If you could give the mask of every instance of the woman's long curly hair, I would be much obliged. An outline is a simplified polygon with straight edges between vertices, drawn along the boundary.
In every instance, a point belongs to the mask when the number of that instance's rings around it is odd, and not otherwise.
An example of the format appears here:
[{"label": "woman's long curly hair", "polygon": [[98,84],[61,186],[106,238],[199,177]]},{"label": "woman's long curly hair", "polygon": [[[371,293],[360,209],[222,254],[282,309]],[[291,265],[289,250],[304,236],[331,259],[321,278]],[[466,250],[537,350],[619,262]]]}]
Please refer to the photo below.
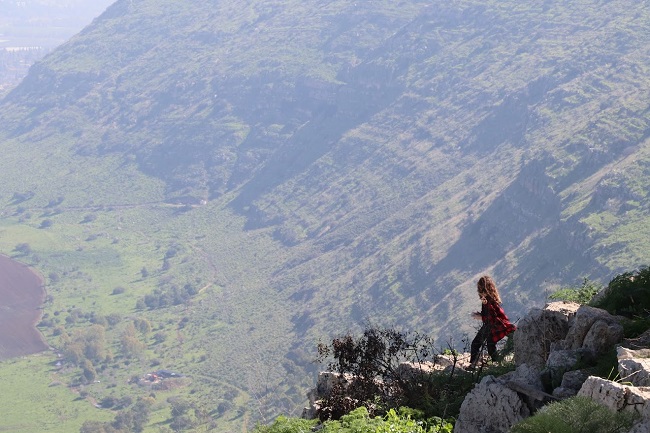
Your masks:
[{"label": "woman's long curly hair", "polygon": [[483,275],[478,281],[477,284],[477,288],[479,296],[483,302],[487,302],[489,300],[495,301],[496,303],[501,304],[502,302],[496,285],[491,277],[487,275]]}]

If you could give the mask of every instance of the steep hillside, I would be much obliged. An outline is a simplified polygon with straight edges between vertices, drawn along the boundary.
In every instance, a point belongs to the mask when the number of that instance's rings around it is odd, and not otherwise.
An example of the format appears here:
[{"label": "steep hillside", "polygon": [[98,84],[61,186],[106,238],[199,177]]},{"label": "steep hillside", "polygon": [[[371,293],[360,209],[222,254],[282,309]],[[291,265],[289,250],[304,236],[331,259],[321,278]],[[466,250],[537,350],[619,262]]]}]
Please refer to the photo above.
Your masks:
[{"label": "steep hillside", "polygon": [[[513,1],[278,1],[212,2],[119,0],[89,27],[32,68],[28,77],[0,103],[0,193],[6,230],[0,244],[8,254],[23,234],[30,233],[44,275],[56,271],[59,279],[51,281],[52,311],[97,297],[98,303],[83,308],[148,316],[166,330],[177,313],[184,317],[176,348],[150,345],[151,357],[186,368],[207,381],[198,394],[216,393],[208,381],[236,389],[237,405],[262,406],[252,418],[300,408],[315,341],[370,321],[427,331],[445,340],[473,330],[468,313],[476,308],[475,280],[481,273],[492,273],[501,289],[507,311],[515,318],[544,300],[550,290],[587,277],[605,282],[617,273],[645,264],[648,253],[649,123],[650,9],[628,0],[528,3]],[[175,307],[135,302],[158,287],[157,297],[188,284],[202,289]],[[71,269],[97,268],[110,256],[115,270],[98,269],[91,291],[70,290]],[[98,293],[110,294],[116,273],[132,296],[120,303]],[[120,241],[100,245],[87,243],[87,235]],[[157,273],[134,277],[143,266]]]}]

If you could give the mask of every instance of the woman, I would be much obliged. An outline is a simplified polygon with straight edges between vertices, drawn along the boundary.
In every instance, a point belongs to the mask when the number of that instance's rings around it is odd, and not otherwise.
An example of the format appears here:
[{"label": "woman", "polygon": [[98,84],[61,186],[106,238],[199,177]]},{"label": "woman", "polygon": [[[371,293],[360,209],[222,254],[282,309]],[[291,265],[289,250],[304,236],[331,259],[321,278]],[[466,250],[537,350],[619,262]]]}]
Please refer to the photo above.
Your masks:
[{"label": "woman", "polygon": [[478,280],[477,285],[478,294],[482,304],[481,312],[475,312],[472,314],[474,318],[482,320],[483,324],[471,344],[470,370],[474,368],[478,362],[483,344],[486,343],[488,353],[494,361],[496,358],[496,343],[506,336],[515,331],[516,326],[510,322],[501,306],[502,302],[499,293],[495,284],[491,277],[484,275]]}]

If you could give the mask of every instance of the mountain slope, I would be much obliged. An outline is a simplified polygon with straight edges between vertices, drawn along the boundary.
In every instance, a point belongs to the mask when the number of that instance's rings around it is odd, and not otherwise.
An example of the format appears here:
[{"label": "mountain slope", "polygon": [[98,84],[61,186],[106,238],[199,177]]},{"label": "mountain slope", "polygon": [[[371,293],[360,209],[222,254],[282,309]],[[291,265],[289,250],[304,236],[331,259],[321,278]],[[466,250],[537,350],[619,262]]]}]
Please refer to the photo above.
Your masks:
[{"label": "mountain slope", "polygon": [[[51,232],[81,230],[63,221],[81,212],[122,211],[118,229],[139,239],[139,254],[163,254],[163,245],[174,244],[186,260],[168,271],[184,284],[191,276],[214,286],[190,303],[186,338],[212,362],[187,365],[198,374],[225,381],[267,406],[268,413],[299,407],[314,342],[369,321],[430,331],[443,340],[473,330],[467,314],[476,308],[475,279],[482,273],[494,274],[504,296],[506,310],[516,318],[559,285],[575,284],[584,276],[605,282],[617,273],[644,264],[648,253],[648,125],[649,9],[624,0],[525,5],[514,1],[398,2],[197,2],[118,1],[88,28],[32,68],[28,77],[0,104],[2,194],[7,218],[21,206],[41,210],[63,195]],[[232,372],[227,361],[245,359],[243,371]],[[33,218],[20,222],[31,227],[41,223]],[[31,192],[27,205],[15,199]],[[118,234],[108,222],[100,230]]]}]

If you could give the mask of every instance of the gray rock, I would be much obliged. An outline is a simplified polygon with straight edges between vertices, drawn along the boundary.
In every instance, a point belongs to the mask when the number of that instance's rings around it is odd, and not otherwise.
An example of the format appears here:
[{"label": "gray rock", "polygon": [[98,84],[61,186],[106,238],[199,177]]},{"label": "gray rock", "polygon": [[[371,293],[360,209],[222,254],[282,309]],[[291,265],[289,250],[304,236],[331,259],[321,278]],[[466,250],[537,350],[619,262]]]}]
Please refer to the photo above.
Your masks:
[{"label": "gray rock", "polygon": [[404,380],[411,380],[419,376],[430,374],[436,371],[442,371],[445,367],[436,363],[426,361],[428,362],[403,362],[398,365],[396,372],[397,376]]},{"label": "gray rock", "polygon": [[584,370],[575,370],[573,371],[569,371],[563,374],[562,378],[561,385],[553,390],[552,395],[559,399],[563,399],[576,396],[582,386],[589,376]]},{"label": "gray rock", "polygon": [[[605,332],[609,325],[616,325],[620,326],[618,319],[604,310],[583,305],[576,312],[573,323],[566,336],[563,346],[564,349],[575,349],[582,348],[585,344],[585,340],[593,325],[597,322],[602,321],[592,333],[586,342],[590,348],[601,350],[602,345],[607,343],[600,344],[596,341],[599,336],[598,333]],[[615,338],[607,337],[608,348],[612,345],[609,341]],[[615,333],[619,332],[616,326],[611,330]],[[622,328],[620,328],[621,332],[618,341],[622,338]]]},{"label": "gray rock", "polygon": [[635,338],[625,339],[622,343],[622,345],[628,348],[635,349],[639,349],[650,348],[650,329],[639,336]]},{"label": "gray rock", "polygon": [[302,418],[309,419],[315,418],[320,407],[321,400],[329,395],[333,388],[339,386],[346,387],[353,380],[353,376],[348,374],[342,376],[342,375],[338,373],[325,371],[319,373],[315,387],[306,393],[309,403],[308,407],[303,408],[302,414]]},{"label": "gray rock", "polygon": [[645,348],[636,350],[620,346],[617,349],[617,358],[620,360],[624,359],[645,358],[650,358],[650,349]]},{"label": "gray rock", "polygon": [[465,398],[462,404],[459,416],[455,424],[454,433],[499,433],[508,431],[512,426],[530,415],[530,411],[527,406],[517,393],[495,379],[491,376],[486,376]]},{"label": "gray rock", "polygon": [[511,381],[526,385],[541,391],[543,390],[543,386],[539,372],[537,369],[526,364],[522,364],[514,370],[499,377],[495,380],[504,383]]},{"label": "gray rock", "polygon": [[557,387],[561,382],[565,373],[573,369],[581,357],[579,351],[575,350],[556,350],[551,352],[547,360],[546,367],[544,374],[548,381],[550,387]]},{"label": "gray rock", "polygon": [[551,350],[551,344],[564,339],[569,329],[570,320],[579,308],[579,304],[559,302],[548,304],[544,310],[534,309],[518,323],[518,330],[514,333],[515,365],[526,364],[541,371],[545,366]]},{"label": "gray rock", "polygon": [[566,371],[572,368],[577,363],[580,358],[579,352],[575,350],[557,350],[550,353],[546,363],[546,367],[552,370],[561,370]]},{"label": "gray rock", "polygon": [[620,342],[623,337],[623,327],[620,323],[610,321],[612,320],[616,320],[612,315],[610,320],[598,320],[594,322],[585,336],[581,348],[589,350],[597,356],[604,354],[614,345]]},{"label": "gray rock", "polygon": [[618,361],[618,368],[620,379],[624,382],[628,382],[637,387],[650,387],[650,359],[646,358],[634,358],[632,359],[623,359]]},{"label": "gray rock", "polygon": [[585,382],[578,393],[578,396],[583,396],[588,397],[600,403],[613,410],[618,411],[623,410],[627,405],[627,400],[626,396],[628,387],[599,377],[590,376]]},{"label": "gray rock", "polygon": [[554,397],[560,400],[576,396],[577,392],[577,391],[569,388],[559,387],[554,389],[552,393],[553,397]]},{"label": "gray rock", "polygon": [[650,349],[642,349],[636,350],[620,347],[617,347],[618,369],[620,380],[624,382],[628,382],[637,387],[646,387],[650,386]]},{"label": "gray rock", "polygon": [[586,371],[582,370],[567,371],[563,376],[562,381],[560,386],[567,389],[571,389],[575,391],[574,394],[575,396],[587,379],[588,379],[589,375]]},{"label": "gray rock", "polygon": [[644,422],[650,421],[650,388],[642,387],[629,386],[597,377],[591,376],[585,382],[577,395],[588,397],[596,401],[613,410],[634,412],[638,414]]},{"label": "gray rock", "polygon": [[627,433],[650,433],[650,422],[640,422],[636,424],[635,424],[631,430]]}]

